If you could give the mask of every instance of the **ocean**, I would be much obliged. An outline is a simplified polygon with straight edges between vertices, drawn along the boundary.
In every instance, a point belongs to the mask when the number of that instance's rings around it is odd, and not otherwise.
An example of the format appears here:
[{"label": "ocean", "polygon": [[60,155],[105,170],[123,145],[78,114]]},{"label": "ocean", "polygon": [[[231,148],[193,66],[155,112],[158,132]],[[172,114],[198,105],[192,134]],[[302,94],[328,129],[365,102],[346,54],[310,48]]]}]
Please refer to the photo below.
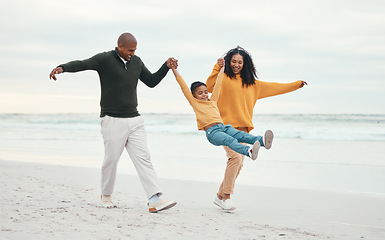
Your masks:
[{"label": "ocean", "polygon": [[[255,129],[250,134],[263,135],[265,130],[271,129],[275,135],[273,146],[270,150],[261,149],[257,161],[247,158],[236,184],[254,185],[272,187],[355,192],[374,194],[385,194],[385,115],[349,114],[263,114],[254,116],[253,120]],[[103,158],[103,143],[100,131],[100,120],[97,113],[93,114],[0,114],[0,160],[20,161],[94,168],[100,168]],[[223,148],[211,145],[206,139],[203,131],[198,131],[194,115],[186,114],[142,114],[147,132],[148,143],[153,163],[160,178],[214,182],[221,183],[227,159]],[[137,174],[127,154],[123,152],[118,168],[120,173],[129,174]]]}]

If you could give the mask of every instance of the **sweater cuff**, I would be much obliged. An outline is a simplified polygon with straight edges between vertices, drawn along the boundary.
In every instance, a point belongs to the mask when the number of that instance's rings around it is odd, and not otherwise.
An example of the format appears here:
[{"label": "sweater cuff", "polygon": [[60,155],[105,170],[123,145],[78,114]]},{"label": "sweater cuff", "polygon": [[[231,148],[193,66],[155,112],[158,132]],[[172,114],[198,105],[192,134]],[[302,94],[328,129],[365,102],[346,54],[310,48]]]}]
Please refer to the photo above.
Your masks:
[{"label": "sweater cuff", "polygon": [[61,67],[64,73],[65,71],[65,69],[63,65],[60,65],[56,67]]},{"label": "sweater cuff", "polygon": [[213,69],[213,70],[220,71],[221,67],[217,64],[219,63],[216,63]]},{"label": "sweater cuff", "polygon": [[167,61],[165,62],[164,63],[161,68],[163,69],[163,68],[167,69],[167,71],[171,69],[167,66]]}]

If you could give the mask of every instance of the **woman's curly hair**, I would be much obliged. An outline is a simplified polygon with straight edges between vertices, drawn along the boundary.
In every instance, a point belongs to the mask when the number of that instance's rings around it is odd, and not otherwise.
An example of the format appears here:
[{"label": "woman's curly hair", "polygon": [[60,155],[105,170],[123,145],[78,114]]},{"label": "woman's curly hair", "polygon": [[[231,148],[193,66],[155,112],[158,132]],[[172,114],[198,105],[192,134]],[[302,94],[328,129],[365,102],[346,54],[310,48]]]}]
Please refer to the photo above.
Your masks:
[{"label": "woman's curly hair", "polygon": [[224,58],[225,62],[225,71],[224,69],[225,74],[231,78],[231,79],[236,77],[236,76],[230,66],[231,66],[231,60],[234,55],[239,54],[243,57],[243,67],[240,73],[242,80],[242,85],[247,87],[255,84],[255,79],[257,78],[258,79],[256,72],[255,66],[254,66],[251,55],[244,49],[242,47],[238,46],[236,48],[229,50],[226,54]]}]

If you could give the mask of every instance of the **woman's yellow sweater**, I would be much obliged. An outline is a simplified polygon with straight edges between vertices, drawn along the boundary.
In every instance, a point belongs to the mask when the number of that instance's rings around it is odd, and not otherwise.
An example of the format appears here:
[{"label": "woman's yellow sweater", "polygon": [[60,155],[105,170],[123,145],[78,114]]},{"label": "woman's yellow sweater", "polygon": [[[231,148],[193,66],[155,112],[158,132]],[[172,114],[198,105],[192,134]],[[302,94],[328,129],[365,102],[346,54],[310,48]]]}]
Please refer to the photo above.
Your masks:
[{"label": "woman's yellow sweater", "polygon": [[[256,80],[255,84],[247,87],[242,87],[242,80],[239,74],[233,79],[229,78],[225,73],[222,83],[221,90],[217,104],[224,124],[230,124],[234,127],[247,127],[249,132],[254,128],[252,121],[253,114],[253,110],[257,100],[263,98],[273,96],[290,92],[298,89],[302,83],[300,80],[292,83],[283,83],[267,82]],[[218,64],[216,64],[206,82],[209,93],[213,91],[220,68]]]}]

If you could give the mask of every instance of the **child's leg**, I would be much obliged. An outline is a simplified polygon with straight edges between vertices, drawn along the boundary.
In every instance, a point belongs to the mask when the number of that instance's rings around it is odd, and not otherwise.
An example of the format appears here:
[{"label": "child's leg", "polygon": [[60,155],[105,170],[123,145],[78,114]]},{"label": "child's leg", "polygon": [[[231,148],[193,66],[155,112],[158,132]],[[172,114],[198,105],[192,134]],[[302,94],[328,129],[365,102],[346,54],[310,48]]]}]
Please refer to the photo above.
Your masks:
[{"label": "child's leg", "polygon": [[214,145],[218,146],[222,145],[223,146],[227,146],[231,149],[237,152],[246,156],[249,156],[249,151],[250,147],[248,146],[242,145],[242,144],[238,142],[238,140],[229,135],[224,132],[225,128],[223,125],[217,125],[212,127],[206,131],[206,136],[209,142],[213,144]]},{"label": "child's leg", "polygon": [[264,146],[263,137],[261,136],[255,136],[245,132],[237,130],[230,125],[226,125],[225,128],[225,133],[232,137],[236,139],[240,142],[251,144],[253,144],[257,141],[261,142],[260,143],[260,146]]},{"label": "child's leg", "polygon": [[264,145],[266,149],[270,149],[271,148],[274,135],[272,131],[271,130],[267,130],[265,133],[263,141],[264,143]]}]

